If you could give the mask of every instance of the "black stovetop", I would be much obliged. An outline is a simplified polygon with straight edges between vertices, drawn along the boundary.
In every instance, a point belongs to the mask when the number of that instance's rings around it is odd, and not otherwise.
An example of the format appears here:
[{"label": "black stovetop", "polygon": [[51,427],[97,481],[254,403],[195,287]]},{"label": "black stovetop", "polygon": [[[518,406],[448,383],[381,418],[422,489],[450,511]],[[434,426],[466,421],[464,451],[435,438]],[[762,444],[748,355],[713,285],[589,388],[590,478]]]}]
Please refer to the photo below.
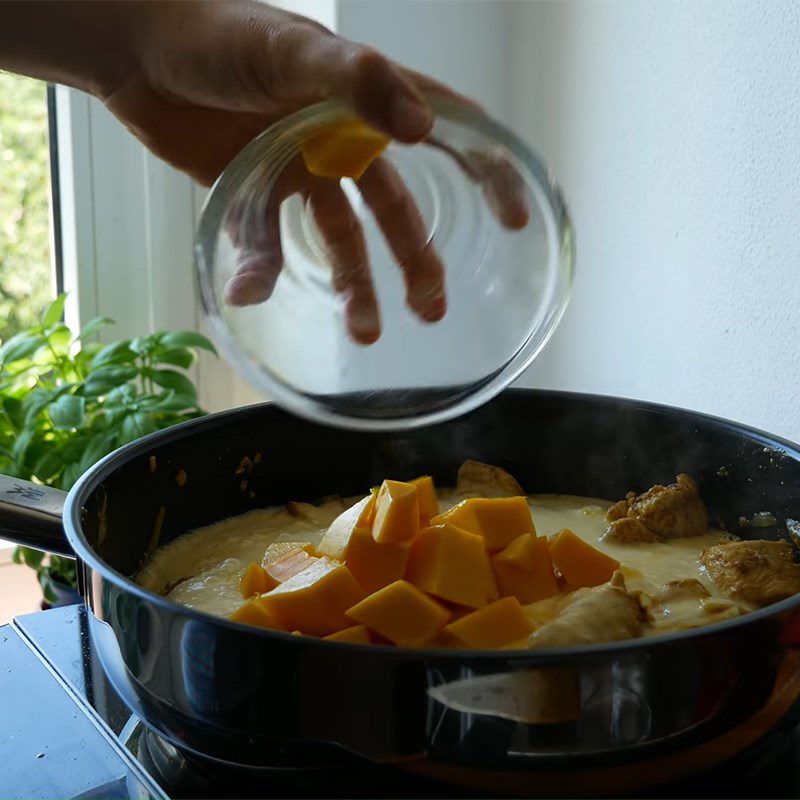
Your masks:
[{"label": "black stovetop", "polygon": [[[262,772],[256,776],[209,770],[206,764],[189,763],[131,716],[107,681],[90,647],[85,609],[80,605],[22,616],[0,629],[0,796],[4,798],[126,798],[166,800],[171,797],[375,797],[464,796],[464,791],[423,783],[388,769],[364,764],[322,772]],[[800,728],[778,731],[733,761],[686,783],[667,786],[650,797],[741,798],[800,798]]]}]

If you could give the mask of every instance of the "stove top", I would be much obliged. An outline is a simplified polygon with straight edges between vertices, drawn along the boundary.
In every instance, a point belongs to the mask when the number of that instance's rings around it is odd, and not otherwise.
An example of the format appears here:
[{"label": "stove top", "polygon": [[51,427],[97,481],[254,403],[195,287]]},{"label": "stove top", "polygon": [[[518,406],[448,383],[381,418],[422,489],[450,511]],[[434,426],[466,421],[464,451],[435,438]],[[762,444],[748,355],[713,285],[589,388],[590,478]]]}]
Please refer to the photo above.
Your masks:
[{"label": "stove top", "polygon": [[[188,758],[143,726],[125,707],[107,680],[90,646],[86,610],[80,605],[17,617],[12,624],[0,627],[0,796],[11,798],[135,798],[139,800],[166,800],[183,797],[466,797],[464,790],[435,785],[398,772],[359,761],[332,770],[259,771],[224,768]],[[800,727],[785,726],[727,764],[683,784],[672,784],[648,796],[655,797],[736,798],[800,798]]]}]

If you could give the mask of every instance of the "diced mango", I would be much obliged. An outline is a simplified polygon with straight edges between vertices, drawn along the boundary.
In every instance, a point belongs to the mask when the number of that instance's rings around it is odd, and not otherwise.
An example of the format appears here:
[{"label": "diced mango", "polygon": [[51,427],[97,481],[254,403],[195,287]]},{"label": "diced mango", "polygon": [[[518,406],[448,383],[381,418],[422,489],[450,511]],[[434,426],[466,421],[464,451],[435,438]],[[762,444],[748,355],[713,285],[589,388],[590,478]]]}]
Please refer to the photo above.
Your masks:
[{"label": "diced mango", "polygon": [[345,559],[345,563],[363,589],[369,593],[374,592],[403,577],[407,563],[410,547],[409,542],[393,543],[376,542],[369,531],[358,527],[352,535]]},{"label": "diced mango", "polygon": [[322,177],[359,179],[370,165],[383,151],[390,141],[388,137],[359,120],[353,119],[337,123],[314,135],[303,143],[301,150],[306,167],[311,174]]},{"label": "diced mango", "polygon": [[489,557],[486,561],[487,572],[485,578],[487,590],[487,604],[498,600],[501,596],[501,592]]},{"label": "diced mango", "polygon": [[439,506],[435,486],[433,480],[430,476],[422,476],[409,482],[417,488],[420,523],[420,527],[427,527],[431,519],[439,514]]},{"label": "diced mango", "polygon": [[431,523],[435,525],[444,522],[449,522],[465,530],[483,536],[487,550],[495,551],[505,547],[516,538],[525,533],[535,536],[536,532],[529,506],[525,497],[510,497],[506,498],[472,498],[463,501],[447,511],[432,519]]},{"label": "diced mango", "polygon": [[320,554],[344,562],[352,534],[359,526],[368,528],[372,520],[377,492],[373,491],[371,494],[340,514],[330,525],[317,548]]},{"label": "diced mango", "polygon": [[520,603],[527,604],[558,594],[559,590],[557,579],[554,573],[549,551],[549,544],[546,538],[538,538],[528,534],[524,534],[513,541],[503,550],[492,558],[492,565],[502,595],[515,597]]},{"label": "diced mango", "polygon": [[562,529],[550,543],[549,550],[552,561],[571,589],[598,586],[610,580],[614,573],[620,566],[619,562],[588,544],[570,529]]},{"label": "diced mango", "polygon": [[406,580],[428,593],[448,601],[471,608],[478,608],[485,605],[496,589],[491,568],[482,537],[447,523],[430,527],[420,532],[412,541],[406,571]]},{"label": "diced mango", "polygon": [[272,576],[268,575],[262,567],[254,562],[251,562],[247,568],[240,581],[240,590],[243,597],[247,598],[265,593],[275,587],[279,583]]},{"label": "diced mango", "polygon": [[325,636],[351,626],[351,621],[344,613],[367,595],[345,565],[328,557],[320,557],[304,569],[261,597],[264,607],[288,630],[298,629],[309,635]]},{"label": "diced mango", "polygon": [[458,620],[447,625],[446,630],[457,637],[466,645],[476,648],[499,648],[524,639],[530,634],[532,629],[518,600],[513,597],[505,597],[465,616]]},{"label": "diced mango", "polygon": [[399,580],[370,595],[347,611],[348,616],[400,646],[414,646],[429,639],[445,625],[450,615],[448,610],[407,581]]},{"label": "diced mango", "polygon": [[364,644],[368,644],[371,642],[367,628],[362,625],[355,625],[329,635],[323,638],[328,640]]},{"label": "diced mango", "polygon": [[378,492],[375,502],[375,514],[372,527],[372,535],[376,541],[384,543],[395,543],[407,541],[413,538],[419,529],[419,509],[417,487],[409,483],[385,479]]},{"label": "diced mango", "polygon": [[263,567],[278,560],[284,556],[292,553],[298,549],[303,550],[311,555],[315,554],[315,549],[313,545],[305,542],[274,542],[266,547],[262,562]]},{"label": "diced mango", "polygon": [[376,492],[336,518],[321,540],[318,549],[321,554],[345,562],[358,583],[368,592],[373,592],[403,577],[408,555],[408,543],[375,542],[367,523],[370,506],[374,506]]},{"label": "diced mango", "polygon": [[246,602],[230,616],[230,620],[269,629],[278,630],[285,630],[274,615],[265,607],[260,598],[252,598]]},{"label": "diced mango", "polygon": [[276,586],[301,572],[313,564],[318,559],[309,554],[307,550],[301,547],[297,546],[271,561],[262,561],[262,566],[268,577],[274,581]]}]

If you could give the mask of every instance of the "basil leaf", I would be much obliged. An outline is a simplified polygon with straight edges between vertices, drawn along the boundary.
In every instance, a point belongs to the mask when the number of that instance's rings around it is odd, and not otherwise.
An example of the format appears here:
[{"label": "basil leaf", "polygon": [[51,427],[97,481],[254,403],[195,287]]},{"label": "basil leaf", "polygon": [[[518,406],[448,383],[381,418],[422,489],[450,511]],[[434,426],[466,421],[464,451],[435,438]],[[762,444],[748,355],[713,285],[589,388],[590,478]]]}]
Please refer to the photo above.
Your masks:
[{"label": "basil leaf", "polygon": [[189,368],[194,361],[195,356],[191,350],[185,347],[174,347],[161,350],[156,350],[153,356],[153,360],[157,363],[167,363],[176,365],[185,369]]},{"label": "basil leaf", "polygon": [[66,299],[66,294],[61,293],[51,304],[46,311],[42,319],[42,324],[44,328],[48,328],[56,324],[62,319],[64,307]]},{"label": "basil leaf", "polygon": [[186,396],[196,398],[196,390],[194,385],[188,377],[182,374],[172,370],[151,370],[147,374],[156,384],[164,388],[171,389],[177,394]]},{"label": "basil leaf", "polygon": [[122,341],[107,345],[100,350],[95,356],[92,362],[92,367],[97,368],[109,364],[114,364],[135,361],[136,355],[127,341]]},{"label": "basil leaf", "polygon": [[119,444],[122,445],[140,438],[158,429],[151,415],[144,412],[136,412],[125,417],[120,428]]},{"label": "basil leaf", "polygon": [[2,399],[2,406],[4,411],[8,416],[13,426],[17,429],[23,428],[25,422],[25,416],[23,406],[23,401],[16,397],[12,396],[8,396]]},{"label": "basil leaf", "polygon": [[108,365],[94,371],[89,375],[83,387],[83,396],[92,398],[103,395],[135,378],[139,372],[137,368],[131,365]]},{"label": "basil leaf", "polygon": [[110,324],[115,324],[115,321],[109,317],[101,316],[90,320],[82,329],[77,338],[78,340],[82,341],[98,331],[103,327]]},{"label": "basil leaf", "polygon": [[7,341],[0,349],[0,361],[4,366],[12,363],[32,356],[45,344],[45,340],[43,336],[39,334],[31,335],[26,333],[18,334]]},{"label": "basil leaf", "polygon": [[161,344],[166,347],[189,347],[201,349],[217,354],[216,348],[208,338],[196,332],[175,332],[161,335],[160,340]]},{"label": "basil leaf", "polygon": [[86,401],[84,397],[73,395],[63,395],[50,405],[49,410],[49,415],[54,427],[58,430],[69,430],[81,427],[84,423],[85,415],[85,407]]}]

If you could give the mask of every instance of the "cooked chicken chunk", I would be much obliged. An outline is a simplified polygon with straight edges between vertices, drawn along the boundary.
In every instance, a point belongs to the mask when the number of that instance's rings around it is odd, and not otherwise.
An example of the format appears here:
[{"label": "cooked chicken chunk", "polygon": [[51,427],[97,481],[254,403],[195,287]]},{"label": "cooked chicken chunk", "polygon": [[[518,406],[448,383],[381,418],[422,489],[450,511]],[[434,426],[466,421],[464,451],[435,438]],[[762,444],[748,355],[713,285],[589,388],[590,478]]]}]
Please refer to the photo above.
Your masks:
[{"label": "cooked chicken chunk", "polygon": [[518,482],[507,472],[501,468],[472,460],[466,460],[458,470],[456,492],[462,495],[474,495],[482,497],[500,497],[523,496],[525,492]]},{"label": "cooked chicken chunk", "polygon": [[559,594],[552,597],[546,598],[524,606],[524,611],[530,624],[534,630],[538,629],[555,619],[558,615],[571,601],[572,594]]},{"label": "cooked chicken chunk", "polygon": [[[620,543],[659,542],[664,539],[646,528],[643,523],[634,517],[623,517],[609,523],[607,532],[602,537],[604,541],[609,541]],[[627,501],[621,501],[607,511],[607,517],[621,503],[627,505]]]},{"label": "cooked chicken chunk", "polygon": [[698,580],[694,578],[686,578],[671,581],[665,584],[653,597],[655,601],[664,604],[677,601],[693,599],[699,600],[710,596],[708,589]]},{"label": "cooked chicken chunk", "polygon": [[669,539],[696,536],[706,533],[708,528],[707,511],[694,481],[689,475],[679,474],[676,483],[668,486],[656,485],[640,496],[630,492],[625,499],[608,508],[606,516],[609,525],[603,540],[623,543],[663,541]]},{"label": "cooked chicken chunk", "polygon": [[579,589],[567,596],[569,602],[552,621],[547,622],[531,634],[527,642],[531,648],[558,647],[616,641],[641,636],[643,612],[639,604],[626,590],[621,574],[616,572],[611,581],[598,587]]},{"label": "cooked chicken chunk", "polygon": [[639,599],[649,616],[649,635],[693,629],[746,613],[753,608],[745,603],[726,598],[713,597],[704,585],[696,579],[688,578],[669,582],[656,592],[651,595],[642,594]]},{"label": "cooked chicken chunk", "polygon": [[787,541],[752,540],[727,542],[710,547],[701,553],[700,558],[709,575],[722,592],[732,598],[759,606],[765,606],[791,596],[800,591],[800,565],[795,563],[793,549]]}]

